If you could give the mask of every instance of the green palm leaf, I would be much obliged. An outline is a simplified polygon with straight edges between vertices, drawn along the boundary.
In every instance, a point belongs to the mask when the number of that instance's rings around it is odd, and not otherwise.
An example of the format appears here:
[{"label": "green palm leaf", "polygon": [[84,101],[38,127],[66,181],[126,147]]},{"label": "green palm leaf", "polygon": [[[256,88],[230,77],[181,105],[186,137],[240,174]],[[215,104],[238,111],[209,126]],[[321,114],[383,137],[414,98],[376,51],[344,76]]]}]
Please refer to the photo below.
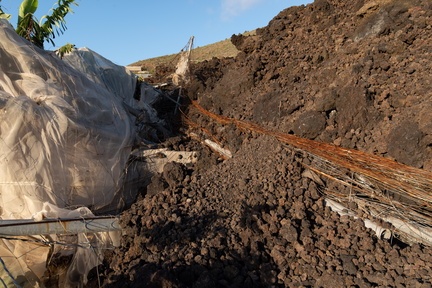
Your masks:
[{"label": "green palm leaf", "polygon": [[66,25],[65,16],[69,13],[73,13],[73,10],[71,9],[71,5],[79,6],[74,0],[60,0],[57,4],[58,6],[50,11],[52,11],[51,15],[46,15],[41,18],[41,23],[43,20],[43,24],[40,24],[41,29],[43,32],[45,40],[49,42],[54,45],[53,39],[57,36],[64,33],[67,28]]},{"label": "green palm leaf", "polygon": [[[53,40],[56,35],[63,34],[67,28],[65,18],[68,13],[73,13],[70,5],[79,5],[73,0],[59,0],[56,4],[58,6],[50,10],[51,14],[43,16],[39,22],[34,15],[38,7],[38,0],[23,0],[19,8],[18,21],[16,31],[18,34],[42,48],[45,41],[55,45]],[[6,18],[8,14],[2,13],[0,8],[0,18]]]},{"label": "green palm leaf", "polygon": [[29,14],[34,14],[38,7],[38,0],[24,0],[21,4],[19,8],[18,19],[18,23],[20,23],[24,17]]},{"label": "green palm leaf", "polygon": [[[12,15],[10,14],[4,13],[4,12],[1,7],[0,5],[0,19],[5,19],[9,21]],[[1,0],[0,1],[1,3]]]}]

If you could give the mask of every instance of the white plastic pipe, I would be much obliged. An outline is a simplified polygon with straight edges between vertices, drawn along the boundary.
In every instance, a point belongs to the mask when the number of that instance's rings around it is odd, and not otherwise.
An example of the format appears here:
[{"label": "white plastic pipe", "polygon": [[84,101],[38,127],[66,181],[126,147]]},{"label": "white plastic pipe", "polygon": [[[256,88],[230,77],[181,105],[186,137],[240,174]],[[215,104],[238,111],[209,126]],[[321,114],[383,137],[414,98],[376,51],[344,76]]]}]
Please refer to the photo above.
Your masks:
[{"label": "white plastic pipe", "polygon": [[[327,198],[325,200],[325,204],[330,207],[333,211],[337,212],[339,215],[344,216],[344,215],[352,217],[355,219],[359,218],[361,218],[356,215],[356,213],[342,205],[342,204]],[[366,228],[369,228],[376,232],[377,237],[380,239],[390,239],[392,234],[390,230],[386,229],[372,221],[367,219],[362,219],[364,223]]]}]

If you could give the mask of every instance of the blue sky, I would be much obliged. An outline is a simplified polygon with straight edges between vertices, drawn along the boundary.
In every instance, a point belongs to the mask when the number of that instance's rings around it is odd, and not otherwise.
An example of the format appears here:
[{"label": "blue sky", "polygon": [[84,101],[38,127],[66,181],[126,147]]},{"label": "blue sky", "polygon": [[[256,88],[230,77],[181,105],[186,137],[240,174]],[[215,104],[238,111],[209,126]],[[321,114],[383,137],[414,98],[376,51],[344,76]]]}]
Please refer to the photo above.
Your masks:
[{"label": "blue sky", "polygon": [[[160,0],[156,1],[136,0],[77,0],[78,6],[73,7],[74,13],[66,17],[68,31],[54,40],[56,48],[47,43],[45,48],[50,50],[55,49],[69,42],[79,47],[88,47],[117,64],[122,65],[127,65],[140,60],[179,52],[187,43],[191,35],[196,37],[194,47],[199,47],[229,38],[233,34],[243,33],[264,26],[283,9],[313,2],[312,0]],[[15,26],[20,0],[4,0],[0,2],[5,13],[13,14],[11,22]],[[39,0],[39,7],[36,13],[37,18],[47,14],[57,0]]]}]

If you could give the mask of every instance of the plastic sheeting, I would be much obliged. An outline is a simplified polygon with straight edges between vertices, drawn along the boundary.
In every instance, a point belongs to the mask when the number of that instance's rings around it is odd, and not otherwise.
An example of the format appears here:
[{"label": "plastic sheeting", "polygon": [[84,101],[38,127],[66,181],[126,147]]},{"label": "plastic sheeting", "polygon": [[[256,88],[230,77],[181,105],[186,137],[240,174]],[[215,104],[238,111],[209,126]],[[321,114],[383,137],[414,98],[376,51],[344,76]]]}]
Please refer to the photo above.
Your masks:
[{"label": "plastic sheeting", "polygon": [[76,70],[86,74],[89,79],[98,84],[104,87],[112,93],[119,99],[130,106],[136,108],[142,108],[145,104],[140,102],[133,98],[137,82],[137,76],[129,71],[125,67],[116,65],[112,62],[97,53],[86,47],[76,49],[72,52],[64,55],[63,60],[71,65]]},{"label": "plastic sheeting", "polygon": [[[8,22],[0,19],[0,201],[0,219],[27,219],[39,214],[45,217],[63,217],[73,209],[84,206],[91,207],[93,211],[108,207],[115,207],[119,202],[124,171],[134,136],[133,120],[124,107],[123,101],[132,106],[139,107],[139,101],[132,98],[136,83],[136,78],[122,74],[106,69],[103,75],[91,72],[90,66],[81,69],[87,74],[81,73],[52,53],[39,49],[16,34]],[[28,280],[40,277],[41,260],[27,259],[19,251],[17,241],[3,241],[0,251],[8,251],[20,261],[17,265],[22,268],[22,275],[10,275],[0,268],[0,276],[4,279],[13,276],[17,279],[24,278]],[[69,280],[85,281],[85,274],[99,261],[98,256],[83,258],[84,250],[74,249],[75,255],[68,273]],[[67,61],[76,65],[87,63],[90,53],[76,55],[85,61],[80,62],[72,57]],[[98,55],[93,54],[95,62],[106,68],[108,62]],[[84,211],[81,207],[73,213],[79,215],[91,213],[88,209]],[[83,242],[90,241],[84,235],[78,235],[78,240]],[[104,244],[108,240],[106,236],[99,236]],[[43,258],[44,253],[39,253],[39,258]],[[24,268],[22,261],[27,264]]]},{"label": "plastic sheeting", "polygon": [[0,160],[1,173],[0,182],[1,195],[2,207],[1,218],[18,218],[29,217],[39,210],[37,202],[49,202],[60,207],[91,206],[95,209],[109,205],[118,187],[125,164],[130,152],[133,134],[131,120],[122,103],[115,95],[73,69],[55,56],[31,45],[16,34],[11,28],[5,29],[9,24],[3,21],[0,33],[0,107],[0,150],[2,154]]},{"label": "plastic sheeting", "polygon": [[138,77],[124,67],[117,65],[95,52],[88,48],[84,48],[74,49],[73,52],[65,55],[63,60],[71,65],[76,70],[86,74],[88,78],[104,87],[111,92],[128,107],[140,112],[138,122],[142,125],[137,125],[139,135],[147,140],[151,140],[158,143],[160,139],[158,135],[161,134],[165,137],[170,133],[163,127],[167,126],[164,120],[159,118],[157,112],[152,106],[158,101],[164,97],[160,90],[155,89],[154,87],[144,82],[140,82],[140,86],[137,88]]}]

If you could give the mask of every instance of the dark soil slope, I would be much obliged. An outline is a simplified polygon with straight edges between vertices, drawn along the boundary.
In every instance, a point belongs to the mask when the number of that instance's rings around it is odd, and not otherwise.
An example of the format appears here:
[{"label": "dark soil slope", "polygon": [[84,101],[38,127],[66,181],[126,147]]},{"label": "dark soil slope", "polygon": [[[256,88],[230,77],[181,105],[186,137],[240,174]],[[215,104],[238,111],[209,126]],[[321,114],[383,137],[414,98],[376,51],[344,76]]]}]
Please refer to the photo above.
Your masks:
[{"label": "dark soil slope", "polygon": [[[304,7],[294,7],[284,10],[270,22],[268,26],[257,31],[257,36],[251,37],[233,36],[232,41],[243,52],[227,66],[208,61],[207,67],[199,67],[190,97],[199,98],[201,104],[209,109],[230,117],[247,119],[301,136],[361,150],[391,158],[406,164],[431,170],[432,161],[429,147],[431,143],[432,126],[429,122],[432,102],[430,98],[431,90],[431,26],[432,3],[427,1],[328,1],[323,0]],[[218,71],[206,74],[209,69]]]},{"label": "dark soil slope", "polygon": [[[319,185],[304,176],[304,164],[310,163],[308,156],[292,150],[272,137],[237,130],[233,125],[222,126],[190,109],[187,115],[189,121],[201,127],[233,152],[233,158],[224,160],[187,136],[180,136],[163,144],[171,149],[190,149],[200,151],[200,162],[187,167],[179,164],[167,165],[163,174],[154,177],[152,183],[134,205],[122,214],[122,224],[125,230],[121,247],[109,253],[104,270],[100,274],[104,287],[432,287],[432,249],[416,244],[409,246],[395,239],[381,240],[358,219],[338,215],[325,206]],[[432,28],[432,1],[409,1],[319,0],[310,5],[285,9],[253,37],[233,36],[232,41],[242,52],[234,59],[214,59],[193,67],[194,77],[187,89],[190,99],[195,99],[209,111],[232,118],[248,120],[279,131],[389,158],[418,168],[432,170],[431,78]]]}]

